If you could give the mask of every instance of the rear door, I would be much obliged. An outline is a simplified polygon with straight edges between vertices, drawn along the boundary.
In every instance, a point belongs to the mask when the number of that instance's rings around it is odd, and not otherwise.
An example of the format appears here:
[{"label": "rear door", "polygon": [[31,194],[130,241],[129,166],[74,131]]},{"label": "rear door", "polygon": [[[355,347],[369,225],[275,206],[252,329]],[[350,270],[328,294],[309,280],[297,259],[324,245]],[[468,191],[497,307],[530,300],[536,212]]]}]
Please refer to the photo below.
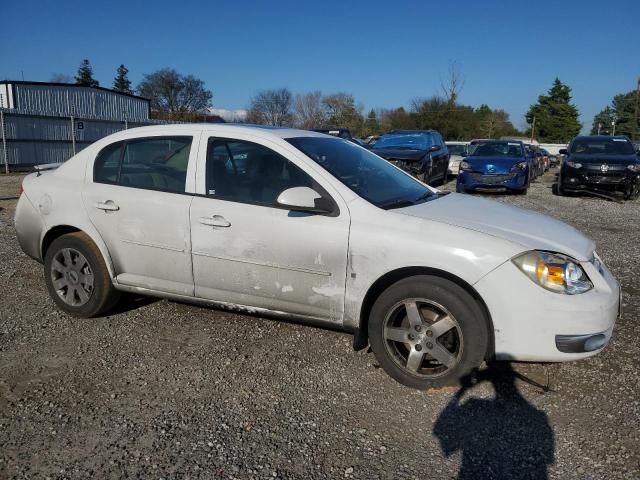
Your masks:
[{"label": "rear door", "polygon": [[91,181],[83,193],[84,204],[91,220],[105,242],[113,262],[118,283],[183,295],[193,295],[194,289],[192,272],[189,216],[192,194],[187,193],[188,178],[193,182],[195,164],[199,136],[199,132],[184,133],[177,136],[154,136],[123,141],[106,147],[96,156]]},{"label": "rear door", "polygon": [[[193,248],[193,267],[196,296],[217,301],[262,308],[341,322],[343,314],[349,226],[348,210],[340,197],[327,185],[323,186],[303,165],[296,164],[280,144],[237,138],[202,137],[199,174],[203,195],[194,198],[190,213]],[[296,186],[307,186],[318,190],[326,188],[340,209],[332,216],[294,212],[278,206],[275,200],[283,190]]]}]

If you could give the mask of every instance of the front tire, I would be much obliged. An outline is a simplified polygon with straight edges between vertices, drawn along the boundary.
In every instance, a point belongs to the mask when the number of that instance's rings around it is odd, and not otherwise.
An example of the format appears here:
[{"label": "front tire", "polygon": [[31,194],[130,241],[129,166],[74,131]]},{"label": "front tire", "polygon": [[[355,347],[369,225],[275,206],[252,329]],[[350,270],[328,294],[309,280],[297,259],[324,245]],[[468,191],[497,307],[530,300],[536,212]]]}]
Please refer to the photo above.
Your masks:
[{"label": "front tire", "polygon": [[387,374],[403,385],[418,389],[425,389],[458,383],[460,379],[482,363],[486,355],[489,342],[489,332],[484,312],[473,297],[459,285],[440,277],[424,275],[406,278],[396,283],[383,292],[374,304],[369,317],[369,334],[371,347],[379,363]]},{"label": "front tire", "polygon": [[61,310],[75,317],[86,318],[97,316],[111,309],[118,301],[120,294],[113,286],[108,270],[101,253],[95,244],[85,233],[75,232],[58,237],[52,242],[45,255],[44,265],[45,281],[50,295]]}]

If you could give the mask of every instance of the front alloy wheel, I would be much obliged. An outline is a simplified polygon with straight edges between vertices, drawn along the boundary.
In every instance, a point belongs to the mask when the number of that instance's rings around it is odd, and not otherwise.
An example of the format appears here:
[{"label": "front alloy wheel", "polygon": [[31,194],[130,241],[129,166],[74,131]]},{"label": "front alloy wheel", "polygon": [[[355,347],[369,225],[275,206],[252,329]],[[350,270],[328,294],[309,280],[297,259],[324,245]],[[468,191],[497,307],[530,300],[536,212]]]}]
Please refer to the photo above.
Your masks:
[{"label": "front alloy wheel", "polygon": [[416,275],[401,280],[387,288],[376,300],[370,312],[368,329],[370,345],[381,367],[393,378],[404,385],[419,389],[424,389],[457,383],[464,376],[481,365],[488,353],[489,337],[489,322],[483,309],[471,293],[458,284],[444,278],[432,275]]},{"label": "front alloy wheel", "polygon": [[461,330],[454,316],[442,306],[428,299],[420,298],[404,300],[395,305],[386,317],[384,329],[385,347],[388,354],[399,366],[418,376],[429,379],[436,378],[446,373],[448,369],[452,368],[459,362],[463,349],[463,344]]}]

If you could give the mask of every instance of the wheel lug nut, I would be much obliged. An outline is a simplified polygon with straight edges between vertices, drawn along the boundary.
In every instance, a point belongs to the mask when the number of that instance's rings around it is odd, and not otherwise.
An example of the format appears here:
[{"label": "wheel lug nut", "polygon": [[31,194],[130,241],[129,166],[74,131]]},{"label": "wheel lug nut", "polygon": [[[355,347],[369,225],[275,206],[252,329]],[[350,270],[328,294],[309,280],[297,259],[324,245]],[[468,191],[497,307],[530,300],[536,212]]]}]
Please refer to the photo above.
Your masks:
[{"label": "wheel lug nut", "polygon": [[415,337],[411,332],[408,336],[409,340],[414,340],[415,338]]},{"label": "wheel lug nut", "polygon": [[422,346],[419,344],[415,346],[416,351],[420,351],[422,350]]},{"label": "wheel lug nut", "polygon": [[431,330],[427,330],[426,333],[426,335],[430,337],[433,336],[433,332]]},{"label": "wheel lug nut", "polygon": [[419,332],[423,329],[422,328],[420,325],[416,325],[415,328],[416,331]]},{"label": "wheel lug nut", "polygon": [[432,349],[433,348],[433,344],[429,342],[429,343],[426,344],[426,345],[428,349]]}]

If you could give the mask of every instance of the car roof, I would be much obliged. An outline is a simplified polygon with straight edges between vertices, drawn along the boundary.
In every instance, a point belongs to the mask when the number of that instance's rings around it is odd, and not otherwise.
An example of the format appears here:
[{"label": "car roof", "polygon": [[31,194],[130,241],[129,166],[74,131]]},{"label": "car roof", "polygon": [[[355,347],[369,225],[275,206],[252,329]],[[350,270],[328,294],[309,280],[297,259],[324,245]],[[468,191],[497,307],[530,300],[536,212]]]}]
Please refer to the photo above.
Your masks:
[{"label": "car roof", "polygon": [[384,134],[387,135],[396,135],[415,134],[432,134],[437,132],[434,130],[393,130],[386,133]]},{"label": "car roof", "polygon": [[612,139],[625,140],[630,142],[630,140],[627,136],[623,135],[609,136],[611,135],[587,135],[583,136],[579,136],[575,137],[572,141],[579,140],[608,140]]},{"label": "car roof", "polygon": [[217,123],[213,124],[205,123],[181,123],[179,124],[155,125],[134,128],[119,132],[125,136],[137,137],[146,133],[144,132],[152,132],[156,133],[166,131],[167,135],[173,135],[180,134],[181,131],[192,131],[195,129],[205,132],[211,132],[217,135],[224,135],[226,131],[230,134],[245,133],[250,133],[254,136],[266,138],[278,138],[282,139],[300,137],[310,137],[337,138],[333,136],[307,130],[297,129],[285,127],[277,127],[264,125],[242,124],[227,124]]},{"label": "car roof", "polygon": [[520,144],[525,145],[522,141],[518,140],[505,139],[499,140],[501,139],[489,139],[485,140],[475,140],[476,143],[495,143],[499,144],[506,143],[516,143]]}]

